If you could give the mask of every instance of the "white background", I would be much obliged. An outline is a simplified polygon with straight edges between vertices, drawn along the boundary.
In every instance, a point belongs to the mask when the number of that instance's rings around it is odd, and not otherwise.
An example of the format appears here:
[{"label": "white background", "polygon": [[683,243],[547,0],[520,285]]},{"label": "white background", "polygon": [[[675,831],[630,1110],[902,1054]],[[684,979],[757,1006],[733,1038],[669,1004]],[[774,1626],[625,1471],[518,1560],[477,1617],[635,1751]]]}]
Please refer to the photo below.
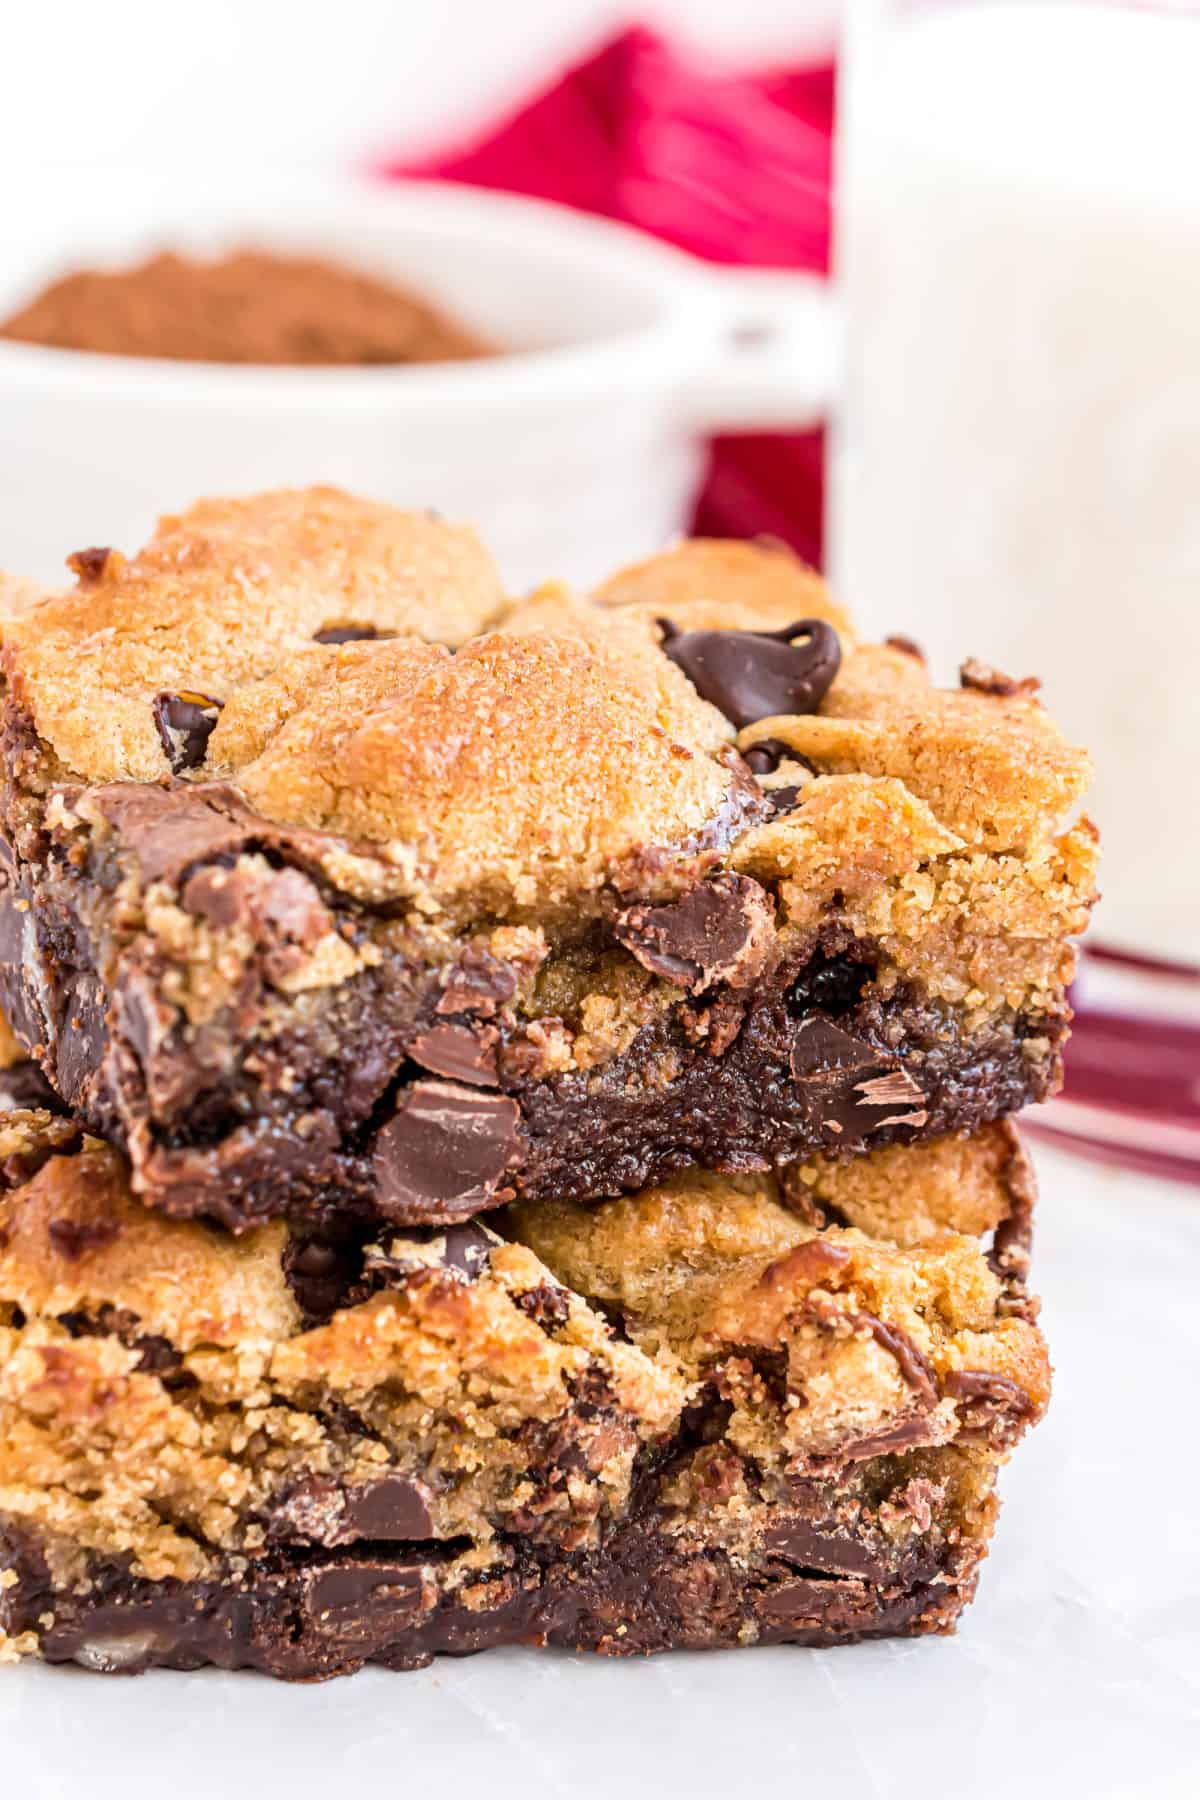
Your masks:
[{"label": "white background", "polygon": [[804,53],[831,40],[839,0],[523,0],[229,0],[4,0],[0,4],[0,182],[19,203],[21,170],[40,163],[173,165],[222,173],[257,167],[331,167],[394,148],[416,152],[440,145],[495,109],[518,101],[563,64],[633,17],[680,36],[683,43],[739,61]]}]

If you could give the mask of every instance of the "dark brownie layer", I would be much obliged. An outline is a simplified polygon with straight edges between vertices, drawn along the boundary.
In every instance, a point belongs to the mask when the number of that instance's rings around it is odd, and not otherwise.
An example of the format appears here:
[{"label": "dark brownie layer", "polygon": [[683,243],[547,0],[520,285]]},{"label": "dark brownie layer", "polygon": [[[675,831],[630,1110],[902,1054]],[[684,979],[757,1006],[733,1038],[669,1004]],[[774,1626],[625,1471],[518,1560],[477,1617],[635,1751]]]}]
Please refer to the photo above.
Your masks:
[{"label": "dark brownie layer", "polygon": [[[32,1633],[41,1657],[106,1673],[137,1673],[149,1668],[248,1667],[289,1680],[327,1678],[376,1662],[398,1670],[422,1667],[439,1654],[463,1654],[506,1645],[546,1646],[616,1655],[785,1643],[824,1647],[868,1638],[949,1632],[973,1594],[991,1520],[988,1507],[965,1529],[949,1519],[930,1520],[908,1551],[889,1550],[869,1523],[838,1527],[835,1496],[817,1483],[797,1484],[788,1502],[775,1509],[756,1554],[732,1556],[720,1546],[673,1536],[654,1511],[616,1531],[600,1551],[577,1555],[538,1555],[523,1543],[499,1544],[464,1574],[461,1547],[427,1543],[365,1544],[341,1551],[270,1557],[216,1580],[150,1582],[109,1563],[90,1566],[83,1592],[59,1589],[33,1536],[18,1523],[0,1530],[0,1561],[17,1579],[0,1594],[0,1626],[13,1640]],[[925,1506],[924,1483],[910,1504]]]},{"label": "dark brownie layer", "polygon": [[[332,886],[314,859],[313,835],[268,825],[225,788],[125,785],[90,795],[107,828],[61,839],[9,822],[6,885],[0,893],[0,1003],[66,1104],[93,1128],[127,1150],[143,1198],[177,1215],[207,1214],[236,1229],[277,1213],[319,1218],[380,1213],[394,1223],[450,1222],[519,1195],[594,1198],[631,1190],[691,1164],[746,1171],[822,1150],[840,1153],[973,1128],[1042,1098],[1056,1084],[1067,1013],[993,1016],[986,1028],[967,1031],[965,1016],[901,983],[878,982],[874,947],[831,918],[816,933],[762,963],[767,891],[737,875],[701,880],[676,903],[626,906],[582,948],[594,961],[628,952],[676,993],[617,1055],[585,1071],[555,1072],[549,1045],[563,1020],[531,1016],[514,998],[528,970],[459,939],[436,961],[415,942],[392,947],[346,979],[288,997],[281,990],[314,929],[343,946],[369,946],[380,917]],[[215,934],[244,928],[254,944],[234,987],[203,1021],[190,1023],[171,997],[179,969],[138,918],[148,888],[168,896],[179,920]]]}]

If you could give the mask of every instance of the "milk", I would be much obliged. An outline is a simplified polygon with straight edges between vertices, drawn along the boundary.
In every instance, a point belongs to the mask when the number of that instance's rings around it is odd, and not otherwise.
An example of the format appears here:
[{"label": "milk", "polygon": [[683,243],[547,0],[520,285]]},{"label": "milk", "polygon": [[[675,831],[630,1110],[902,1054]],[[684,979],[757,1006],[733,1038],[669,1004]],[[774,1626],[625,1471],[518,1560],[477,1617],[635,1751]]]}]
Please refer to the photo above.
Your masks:
[{"label": "milk", "polygon": [[900,630],[923,640],[940,679],[971,653],[1015,675],[1041,674],[1047,702],[1068,733],[1091,747],[1098,765],[1091,811],[1102,827],[1106,851],[1097,937],[1129,949],[1200,962],[1200,15],[1029,1],[918,10],[900,26],[864,4],[848,52],[840,257],[847,312],[848,389],[836,432],[830,525],[834,579],[874,634]]}]

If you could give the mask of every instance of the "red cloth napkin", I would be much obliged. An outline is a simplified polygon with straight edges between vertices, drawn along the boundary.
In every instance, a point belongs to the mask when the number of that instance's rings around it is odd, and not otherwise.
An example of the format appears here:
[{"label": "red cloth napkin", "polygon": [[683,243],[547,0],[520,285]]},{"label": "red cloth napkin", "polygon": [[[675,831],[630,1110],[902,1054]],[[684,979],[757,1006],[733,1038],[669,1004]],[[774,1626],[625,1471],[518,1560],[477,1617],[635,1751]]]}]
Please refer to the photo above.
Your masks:
[{"label": "red cloth napkin", "polygon": [[[510,117],[466,143],[419,163],[384,164],[388,176],[421,175],[535,195],[631,223],[711,261],[828,271],[830,240],[830,178],[834,99],[833,64],[734,77],[703,69],[644,28],[633,28],[612,39]],[[823,431],[793,435],[728,436],[715,440],[694,520],[695,530],[718,535],[774,534],[819,567],[822,553]]]}]

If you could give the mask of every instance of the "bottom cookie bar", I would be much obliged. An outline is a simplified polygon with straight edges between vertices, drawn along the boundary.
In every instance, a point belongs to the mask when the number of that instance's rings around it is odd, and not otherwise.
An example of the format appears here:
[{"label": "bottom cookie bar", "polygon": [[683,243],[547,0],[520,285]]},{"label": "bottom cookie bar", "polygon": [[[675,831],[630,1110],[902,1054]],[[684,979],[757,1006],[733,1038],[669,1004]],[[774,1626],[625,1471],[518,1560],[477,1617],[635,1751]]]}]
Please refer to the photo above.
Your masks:
[{"label": "bottom cookie bar", "polygon": [[543,1643],[620,1653],[752,1643],[833,1643],[865,1636],[947,1630],[970,1595],[993,1522],[995,1470],[1047,1401],[1048,1364],[1023,1279],[1031,1190],[1020,1148],[1005,1128],[836,1164],[818,1159],[775,1178],[692,1174],[597,1208],[545,1203],[438,1232],[391,1232],[379,1243],[292,1238],[280,1221],[235,1239],[200,1223],[166,1220],[131,1197],[121,1160],[67,1121],[25,1112],[0,1123],[0,1658],[36,1655],[110,1671],[214,1663],[305,1679],[509,1643]]},{"label": "bottom cookie bar", "polygon": [[981,1449],[950,1448],[870,1459],[834,1478],[799,1480],[754,1507],[735,1552],[697,1521],[681,1532],[671,1493],[676,1483],[711,1480],[710,1459],[694,1449],[649,1484],[635,1517],[615,1529],[601,1549],[574,1554],[548,1553],[502,1539],[483,1547],[408,1543],[269,1557],[250,1564],[235,1558],[203,1580],[140,1579],[118,1560],[93,1561],[85,1583],[64,1594],[51,1570],[56,1548],[20,1526],[0,1531],[10,1648],[104,1672],[137,1672],[151,1666],[251,1668],[289,1679],[328,1677],[373,1662],[396,1668],[421,1667],[438,1654],[462,1654],[504,1645],[546,1645],[616,1654],[790,1643],[822,1647],[872,1637],[947,1632],[971,1596],[993,1522],[995,1458]]}]

